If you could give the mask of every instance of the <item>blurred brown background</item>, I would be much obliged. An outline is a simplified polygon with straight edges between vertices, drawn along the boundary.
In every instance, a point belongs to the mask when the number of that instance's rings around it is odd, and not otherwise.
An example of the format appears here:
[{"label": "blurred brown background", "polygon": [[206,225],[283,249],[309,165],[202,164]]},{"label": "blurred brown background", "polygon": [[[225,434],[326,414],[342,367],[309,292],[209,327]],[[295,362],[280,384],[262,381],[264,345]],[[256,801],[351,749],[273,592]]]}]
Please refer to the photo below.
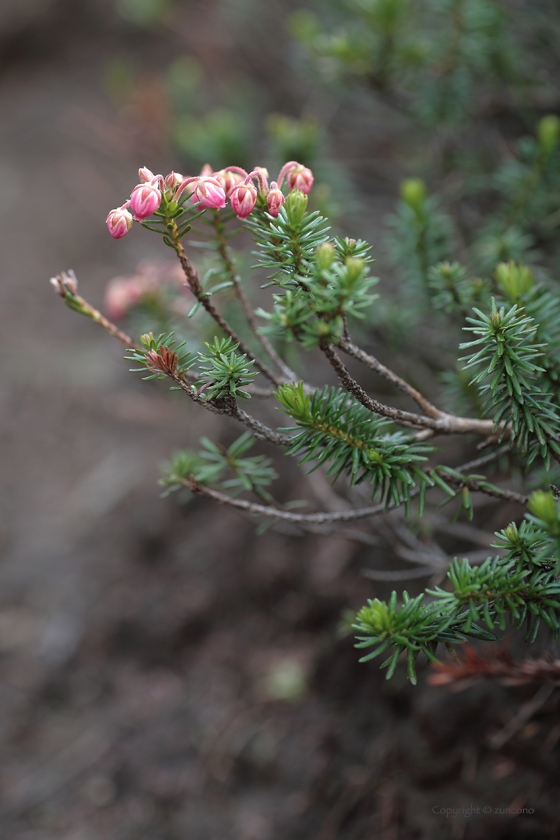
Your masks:
[{"label": "blurred brown background", "polygon": [[[393,205],[401,169],[391,155],[392,136],[407,129],[402,119],[378,103],[365,107],[356,94],[338,103],[298,70],[284,20],[302,2],[117,0],[1,0],[0,13],[0,206],[2,233],[0,260],[2,486],[0,510],[0,840],[316,840],[468,837],[467,822],[435,815],[432,808],[523,803],[537,812],[520,837],[557,837],[553,752],[560,730],[535,758],[530,731],[500,752],[482,746],[526,697],[497,685],[481,685],[457,695],[428,687],[410,688],[401,673],[388,685],[376,667],[359,666],[351,639],[336,636],[341,613],[378,592],[360,573],[366,550],[338,538],[255,535],[254,524],[236,514],[198,501],[185,506],[158,497],[158,466],[168,453],[209,433],[207,418],[130,375],[121,349],[94,325],[65,310],[49,285],[49,276],[72,267],[86,297],[99,306],[106,283],[116,274],[130,272],[142,258],[162,258],[160,242],[136,232],[115,244],[103,224],[108,211],[127,197],[141,164],[158,171],[199,165],[206,152],[254,155],[250,163],[269,163],[276,150],[265,120],[270,113],[316,120],[326,149],[347,176],[348,219],[359,218],[359,233],[377,243],[383,216]],[[510,820],[487,818],[476,837],[512,837]],[[208,139],[222,130],[224,142],[213,151]]]}]

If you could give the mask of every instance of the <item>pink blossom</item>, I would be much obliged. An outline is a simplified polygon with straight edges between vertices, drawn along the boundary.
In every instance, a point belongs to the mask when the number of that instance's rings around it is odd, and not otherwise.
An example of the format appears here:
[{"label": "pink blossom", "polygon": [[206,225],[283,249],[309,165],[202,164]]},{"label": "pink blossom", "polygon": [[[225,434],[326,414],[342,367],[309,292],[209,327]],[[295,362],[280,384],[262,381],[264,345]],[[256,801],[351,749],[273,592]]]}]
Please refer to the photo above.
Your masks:
[{"label": "pink blossom", "polygon": [[[177,294],[183,295],[187,291],[185,286],[183,273],[177,261],[163,263],[148,261],[140,264],[133,275],[116,277],[111,280],[106,289],[104,299],[104,309],[111,320],[120,320],[135,306],[145,299],[158,295],[170,293],[174,301],[178,301]],[[190,309],[190,302],[186,310]]]},{"label": "pink blossom", "polygon": [[152,171],[145,167],[141,167],[138,172],[141,183],[148,183],[152,181],[155,177]]},{"label": "pink blossom", "polygon": [[240,220],[244,220],[253,210],[257,200],[257,191],[253,184],[240,184],[233,189],[230,196],[231,205]]},{"label": "pink blossom", "polygon": [[121,277],[114,278],[107,287],[104,297],[104,309],[108,317],[112,320],[121,320],[146,292],[145,285],[139,277],[134,276],[125,278]]},{"label": "pink blossom", "polygon": [[267,205],[269,214],[276,218],[278,217],[280,209],[284,204],[285,200],[284,196],[280,189],[277,186],[276,182],[271,182],[271,188],[267,196]]},{"label": "pink blossom", "polygon": [[286,175],[287,180],[290,191],[294,190],[298,190],[306,194],[310,193],[314,179],[312,171],[308,168],[300,165],[289,170]]},{"label": "pink blossom", "polygon": [[219,181],[214,176],[205,176],[200,178],[196,184],[195,191],[195,198],[205,207],[220,209],[224,207],[226,202],[226,195],[224,190]]},{"label": "pink blossom", "polygon": [[149,183],[145,183],[137,186],[131,193],[130,204],[135,214],[137,220],[141,221],[150,216],[157,210],[160,205],[162,197],[160,190],[155,186]]},{"label": "pink blossom", "polygon": [[233,189],[244,180],[245,176],[237,172],[229,170],[220,170],[222,171],[215,172],[213,176],[219,183],[224,191],[227,199],[229,198]]},{"label": "pink blossom", "polygon": [[111,236],[115,239],[121,238],[127,234],[131,227],[133,219],[130,213],[125,208],[117,208],[110,211],[106,220],[107,225]]}]

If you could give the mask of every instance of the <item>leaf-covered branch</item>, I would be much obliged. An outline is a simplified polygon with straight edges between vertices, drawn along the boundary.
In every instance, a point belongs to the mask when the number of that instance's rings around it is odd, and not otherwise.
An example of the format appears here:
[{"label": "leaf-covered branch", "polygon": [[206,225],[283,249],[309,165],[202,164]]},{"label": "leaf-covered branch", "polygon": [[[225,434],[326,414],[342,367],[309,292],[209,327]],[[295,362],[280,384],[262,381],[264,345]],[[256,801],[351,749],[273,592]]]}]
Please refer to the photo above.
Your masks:
[{"label": "leaf-covered branch", "polygon": [[466,367],[483,367],[473,380],[487,396],[483,409],[486,413],[492,413],[496,431],[501,429],[500,438],[508,428],[512,440],[523,454],[527,455],[529,465],[540,454],[548,468],[551,456],[560,461],[560,445],[557,438],[560,433],[560,422],[550,395],[543,392],[538,383],[536,375],[544,370],[535,362],[543,356],[543,345],[535,342],[537,329],[532,319],[515,304],[507,310],[493,299],[490,313],[486,314],[477,309],[473,310],[478,317],[466,319],[474,326],[464,328],[480,336],[473,341],[462,344],[461,349],[481,347],[466,358]]}]

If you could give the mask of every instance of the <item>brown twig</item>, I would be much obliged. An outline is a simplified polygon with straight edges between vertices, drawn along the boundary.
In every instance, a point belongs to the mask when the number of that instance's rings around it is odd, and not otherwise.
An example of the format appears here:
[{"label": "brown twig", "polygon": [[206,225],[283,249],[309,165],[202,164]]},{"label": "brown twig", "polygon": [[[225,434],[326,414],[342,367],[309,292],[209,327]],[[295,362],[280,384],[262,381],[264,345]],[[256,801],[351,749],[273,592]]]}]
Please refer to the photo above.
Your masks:
[{"label": "brown twig", "polygon": [[176,229],[169,233],[172,242],[182,267],[189,287],[195,297],[226,335],[230,336],[238,346],[239,350],[255,363],[256,367],[274,384],[278,386],[284,383],[282,378],[276,375],[265,363],[261,361],[237,334],[215,308],[209,296],[203,291],[198,274],[188,257],[182,245]]},{"label": "brown twig", "polygon": [[228,505],[252,514],[278,519],[297,524],[305,524],[309,523],[320,525],[335,522],[345,522],[363,518],[386,511],[385,504],[379,504],[368,508],[310,514],[297,514],[270,506],[266,506],[240,499],[231,497],[219,491],[203,486],[192,474],[189,479],[182,482],[194,493],[211,498],[220,503]]},{"label": "brown twig", "polygon": [[63,272],[50,280],[56,291],[70,308],[90,318],[96,323],[100,325],[108,332],[126,346],[131,349],[138,349],[138,347],[132,338],[109,320],[98,310],[77,293],[77,281],[73,271]]},{"label": "brown twig", "polygon": [[291,436],[275,431],[238,407],[236,402],[232,397],[207,400],[189,383],[184,374],[174,373],[168,373],[169,378],[195,402],[212,413],[229,416],[238,420],[250,429],[256,438],[270,442],[278,446],[288,446],[292,440]]},{"label": "brown twig", "polygon": [[485,466],[494,461],[503,455],[508,453],[510,449],[508,445],[504,445],[499,449],[478,458],[470,461],[456,468],[455,469],[459,472],[470,472],[479,468]]},{"label": "brown twig", "polygon": [[445,473],[445,481],[453,486],[464,487],[474,492],[482,492],[486,495],[503,500],[507,500],[515,502],[521,505],[526,505],[528,501],[528,497],[515,491],[500,488],[494,489],[482,486],[476,480],[466,477],[462,480]]},{"label": "brown twig", "polygon": [[[541,709],[555,690],[555,686],[560,685],[560,681],[556,680],[553,684],[547,684],[541,685],[533,697],[519,709],[519,711],[511,721],[499,732],[490,737],[490,745],[495,749],[501,749],[505,744],[509,740],[516,734],[535,713]],[[534,677],[528,681],[535,681]],[[545,680],[548,683],[549,679]]]},{"label": "brown twig", "polygon": [[443,434],[464,433],[472,433],[486,436],[492,433],[494,429],[494,424],[492,420],[482,420],[474,418],[462,418],[442,412],[438,418],[423,416],[384,405],[370,396],[351,375],[331,344],[325,343],[321,348],[346,390],[353,394],[359,402],[371,411],[392,420],[396,423],[410,428],[421,429],[427,428]]},{"label": "brown twig", "polygon": [[283,446],[287,446],[291,444],[293,439],[290,435],[283,434],[272,429],[259,421],[251,415],[241,409],[236,403],[232,409],[231,416],[237,419],[252,430],[253,434],[260,439],[266,440],[276,445]]},{"label": "brown twig", "polygon": [[424,396],[395,373],[381,363],[375,358],[364,351],[355,345],[348,339],[344,337],[340,339],[338,346],[349,355],[355,358],[393,384],[401,391],[411,397],[425,412],[429,416],[435,418],[443,417],[444,413],[431,404]]},{"label": "brown twig", "polygon": [[260,333],[253,309],[249,300],[246,295],[232,258],[224,232],[224,223],[220,217],[220,213],[216,210],[213,215],[219,255],[233,283],[235,291],[243,309],[249,326],[265,351],[282,373],[283,377],[288,381],[295,381],[298,377],[285,363],[265,336]]},{"label": "brown twig", "polygon": [[[266,506],[244,500],[231,497],[218,491],[203,486],[193,475],[183,481],[184,485],[190,488],[192,492],[212,498],[220,503],[228,505],[255,515],[264,516],[298,524],[310,523],[320,525],[335,522],[346,522],[366,518],[401,507],[404,502],[396,503],[392,502],[387,505],[383,503],[364,508],[309,514],[297,514],[270,506]],[[501,454],[500,450],[490,455],[465,464],[456,468],[458,473],[489,462]],[[519,501],[519,494],[515,494],[511,491],[504,491],[504,497],[513,501]],[[419,488],[412,488],[410,498],[416,497],[419,493]],[[273,442],[268,435],[272,430],[265,427],[266,432],[262,437]],[[476,487],[481,492],[486,492],[484,488]],[[252,422],[259,423],[252,418]]]},{"label": "brown twig", "polygon": [[467,645],[458,659],[452,662],[442,662],[434,664],[434,673],[428,678],[431,684],[440,686],[448,685],[460,690],[475,681],[486,678],[499,679],[509,685],[519,685],[534,682],[554,686],[560,686],[560,659],[554,659],[548,654],[519,661],[514,660],[506,648],[495,646],[483,656],[472,645]]},{"label": "brown twig", "polygon": [[428,577],[434,574],[434,569],[440,572],[440,567],[425,565],[417,569],[401,570],[395,571],[375,570],[367,568],[361,570],[362,576],[372,580],[381,581],[403,581],[415,579],[423,577]]},{"label": "brown twig", "polygon": [[260,388],[256,386],[252,385],[248,385],[243,388],[253,397],[260,398],[268,398],[273,397],[276,392],[276,388]]}]

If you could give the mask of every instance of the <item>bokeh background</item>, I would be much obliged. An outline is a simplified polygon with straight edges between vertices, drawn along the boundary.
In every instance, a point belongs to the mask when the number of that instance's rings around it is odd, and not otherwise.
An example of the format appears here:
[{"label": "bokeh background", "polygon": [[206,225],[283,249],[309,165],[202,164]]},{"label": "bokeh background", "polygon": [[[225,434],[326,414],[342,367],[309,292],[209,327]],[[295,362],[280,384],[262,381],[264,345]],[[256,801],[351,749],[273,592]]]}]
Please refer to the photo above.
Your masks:
[{"label": "bokeh background", "polygon": [[[490,158],[527,131],[519,110],[493,85],[469,89],[469,79],[454,79],[447,100],[413,116],[407,102],[389,98],[381,67],[367,73],[366,58],[340,34],[346,11],[342,2],[309,3],[299,0],[3,0],[0,4],[0,343],[0,443],[2,475],[0,506],[0,836],[4,840],[361,840],[411,838],[557,837],[560,721],[546,708],[498,750],[490,742],[534,691],[483,683],[456,694],[422,683],[413,689],[400,673],[388,684],[377,668],[358,664],[351,639],[338,632],[342,613],[385,591],[360,571],[383,560],[375,550],[337,537],[255,532],[254,522],[203,501],[160,499],[159,464],[173,449],[195,444],[202,434],[229,435],[165,392],[130,375],[120,347],[93,324],[65,310],[48,284],[50,275],[74,268],[85,296],[99,306],[110,278],[132,272],[141,260],[163,258],[158,238],[134,232],[119,244],[107,236],[105,214],[129,194],[139,166],[196,173],[204,163],[276,166],[293,157],[313,166],[318,179],[313,201],[332,212],[341,231],[371,241],[385,289],[397,282],[382,242],[403,176],[436,174],[453,196],[458,169],[447,160],[462,138]],[[551,4],[539,3],[532,19],[537,33],[547,33],[549,51],[539,67],[543,113],[558,104],[554,79],[558,16]],[[498,816],[447,819],[433,810],[471,805],[534,808],[530,819]],[[334,38],[313,62],[300,42],[313,41],[315,21],[302,8],[327,16]],[[507,3],[505,9],[523,32],[524,4]],[[476,120],[464,122],[473,98],[479,108]],[[496,525],[489,514],[488,532],[478,534],[478,550]],[[337,60],[350,65],[352,80],[337,72]]]}]

